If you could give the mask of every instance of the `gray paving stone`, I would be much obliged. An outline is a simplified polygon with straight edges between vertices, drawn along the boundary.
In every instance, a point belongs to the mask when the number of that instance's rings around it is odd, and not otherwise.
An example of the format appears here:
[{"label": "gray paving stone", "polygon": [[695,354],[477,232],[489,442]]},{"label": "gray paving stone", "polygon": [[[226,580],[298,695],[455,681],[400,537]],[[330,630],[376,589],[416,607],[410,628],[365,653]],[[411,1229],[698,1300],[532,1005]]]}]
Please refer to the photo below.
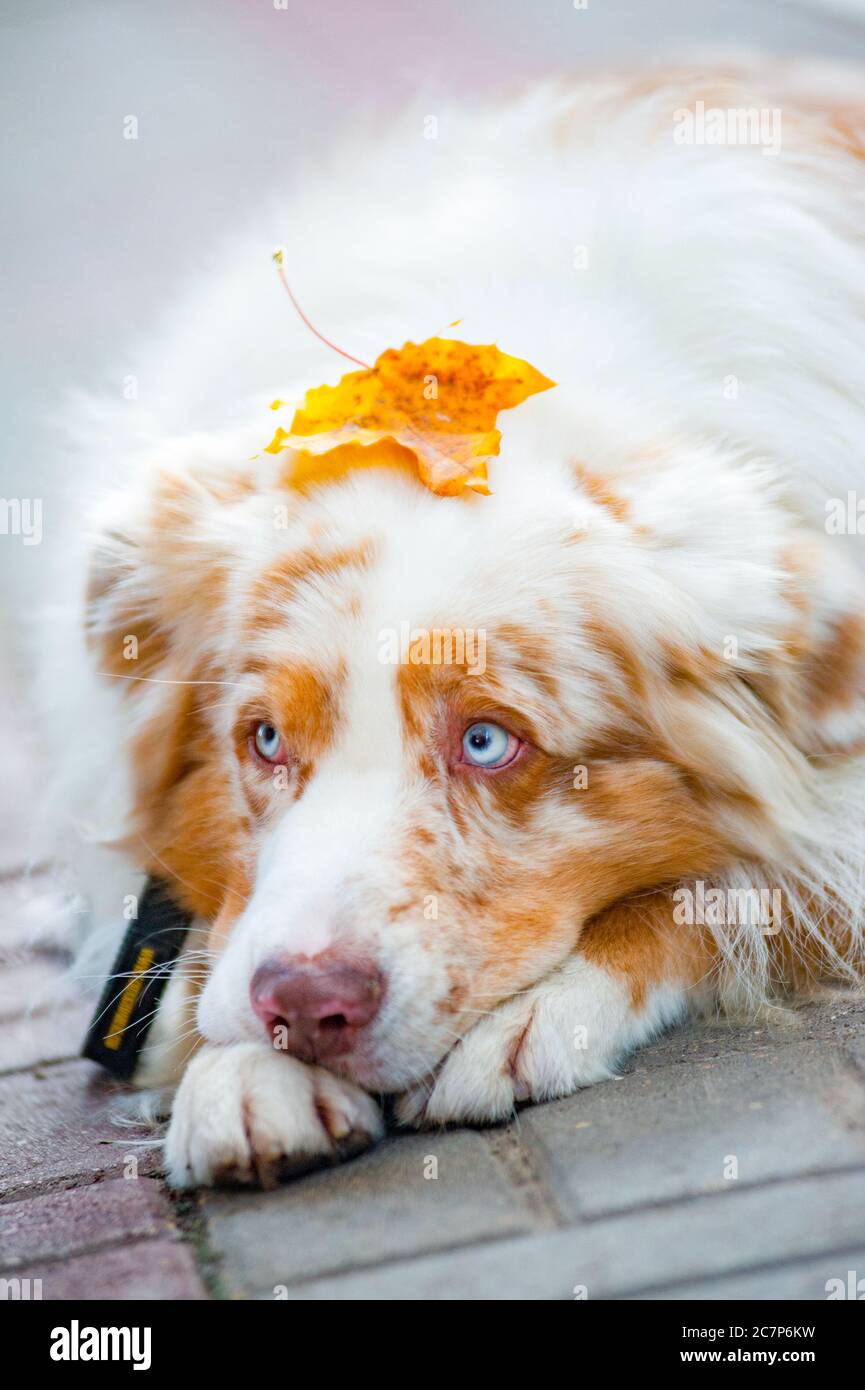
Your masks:
[{"label": "gray paving stone", "polygon": [[861,1077],[865,1082],[865,1029],[860,1033],[846,1036],[842,1044],[843,1051],[850,1060]]},{"label": "gray paving stone", "polygon": [[795,1043],[762,1048],[752,1053],[733,1051],[712,1060],[663,1068],[640,1066],[624,1078],[594,1087],[565,1100],[523,1111],[518,1122],[522,1140],[533,1147],[537,1166],[571,1220],[806,1174],[865,1164],[865,1089],[835,1047]]},{"label": "gray paving stone", "polygon": [[677,1300],[722,1301],[743,1300],[766,1301],[826,1301],[828,1297],[828,1281],[842,1281],[844,1301],[853,1296],[850,1292],[861,1282],[858,1299],[865,1299],[865,1243],[853,1251],[823,1255],[813,1260],[761,1270],[753,1273],[710,1280],[688,1286],[679,1285],[656,1292],[648,1296],[654,1300]]},{"label": "gray paving stone", "polygon": [[[765,1267],[865,1245],[865,1171],[804,1179],[684,1201],[667,1208],[628,1214],[590,1222],[568,1230],[494,1241],[415,1259],[403,1260],[335,1278],[318,1279],[287,1289],[289,1300],[568,1300],[584,1289],[588,1298],[638,1297],[677,1286],[683,1298],[715,1276],[724,1277],[732,1285]],[[258,1292],[261,1298],[273,1297],[273,1290],[263,1286]],[[845,1255],[835,1260],[846,1271]]]},{"label": "gray paving stone", "polygon": [[[623,1070],[627,1073],[637,1070],[643,1071],[675,1065],[710,1062],[733,1051],[751,1052],[778,1040],[766,1026],[754,1025],[738,1025],[723,1021],[708,1023],[695,1021],[670,1030],[649,1046],[640,1050],[627,1060]],[[794,1023],[790,1030],[795,1038],[803,1025]]]},{"label": "gray paving stone", "polygon": [[771,1021],[739,1022],[721,1019],[708,1021],[693,1020],[664,1034],[649,1046],[636,1052],[626,1066],[625,1071],[649,1069],[682,1063],[708,1061],[737,1052],[752,1052],[800,1041],[823,1041],[841,1043],[865,1039],[865,994],[856,996],[840,988],[837,992],[828,991],[824,1000],[778,1011]]},{"label": "gray paving stone", "polygon": [[[211,1245],[223,1258],[223,1277],[231,1291],[249,1292],[323,1274],[477,1240],[531,1229],[535,1219],[516,1188],[511,1187],[491,1155],[485,1139],[478,1133],[464,1131],[444,1134],[403,1136],[386,1142],[352,1163],[314,1175],[271,1193],[220,1193],[204,1199]],[[438,1178],[424,1177],[430,1157],[438,1160]]]}]

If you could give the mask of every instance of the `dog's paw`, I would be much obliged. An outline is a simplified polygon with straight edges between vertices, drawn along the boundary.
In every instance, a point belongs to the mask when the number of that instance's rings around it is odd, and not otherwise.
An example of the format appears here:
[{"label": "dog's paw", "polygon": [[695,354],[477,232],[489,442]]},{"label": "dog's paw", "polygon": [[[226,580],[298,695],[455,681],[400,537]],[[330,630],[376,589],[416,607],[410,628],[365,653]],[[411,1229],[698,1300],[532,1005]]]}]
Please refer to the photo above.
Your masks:
[{"label": "dog's paw", "polygon": [[178,1189],[210,1185],[257,1185],[265,1188],[327,1162],[354,1156],[380,1137],[384,1129],[378,1105],[362,1089],[320,1068],[306,1065],[254,1042],[221,1047],[204,1047],[191,1061],[177,1093],[165,1145],[166,1168],[169,1184]]},{"label": "dog's paw", "polygon": [[490,1123],[510,1116],[517,1102],[550,1100],[611,1077],[619,1057],[665,1022],[659,1010],[658,1021],[634,1010],[625,984],[606,971],[577,958],[546,981],[505,1004],[481,1021],[452,1049],[428,1085],[419,1085],[401,1096],[395,1109],[399,1123],[419,1127],[461,1122]]}]

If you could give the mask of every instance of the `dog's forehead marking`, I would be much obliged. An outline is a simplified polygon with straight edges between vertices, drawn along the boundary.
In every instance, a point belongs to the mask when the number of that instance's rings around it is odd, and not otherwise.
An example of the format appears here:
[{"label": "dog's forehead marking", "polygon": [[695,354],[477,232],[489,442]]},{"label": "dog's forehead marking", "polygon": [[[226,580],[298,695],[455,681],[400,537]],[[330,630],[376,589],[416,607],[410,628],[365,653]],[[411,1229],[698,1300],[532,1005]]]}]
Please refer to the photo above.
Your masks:
[{"label": "dog's forehead marking", "polygon": [[293,663],[315,673],[322,688],[338,669],[327,711],[335,729],[329,743],[345,749],[350,758],[392,757],[406,729],[413,689],[427,716],[431,707],[422,687],[399,682],[403,665],[423,666],[431,657],[416,652],[425,633],[433,645],[433,663],[442,655],[451,668],[434,686],[475,716],[496,708],[521,710],[529,722],[547,722],[554,747],[579,734],[591,710],[594,680],[611,662],[592,640],[590,626],[580,632],[575,592],[595,587],[591,515],[599,532],[624,529],[610,507],[582,492],[571,465],[551,499],[514,476],[497,497],[443,500],[400,478],[367,476],[321,490],[298,504],[285,531],[274,538],[266,561],[249,574],[242,639],[247,657],[266,680],[269,666],[288,670]]}]

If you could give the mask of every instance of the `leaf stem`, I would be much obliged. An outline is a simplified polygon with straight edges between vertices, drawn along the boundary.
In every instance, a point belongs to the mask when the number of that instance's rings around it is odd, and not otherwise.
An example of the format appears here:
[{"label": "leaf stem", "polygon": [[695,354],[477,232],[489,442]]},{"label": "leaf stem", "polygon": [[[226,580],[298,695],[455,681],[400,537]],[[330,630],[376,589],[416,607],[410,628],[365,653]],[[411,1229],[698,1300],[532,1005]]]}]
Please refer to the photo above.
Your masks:
[{"label": "leaf stem", "polygon": [[297,314],[308,329],[328,347],[346,359],[367,370],[372,370],[371,365],[347,352],[326,337],[316,328],[303,311],[291,289],[286,277],[284,267],[285,254],[282,248],[278,248],[273,254],[273,258],[279,278]]}]

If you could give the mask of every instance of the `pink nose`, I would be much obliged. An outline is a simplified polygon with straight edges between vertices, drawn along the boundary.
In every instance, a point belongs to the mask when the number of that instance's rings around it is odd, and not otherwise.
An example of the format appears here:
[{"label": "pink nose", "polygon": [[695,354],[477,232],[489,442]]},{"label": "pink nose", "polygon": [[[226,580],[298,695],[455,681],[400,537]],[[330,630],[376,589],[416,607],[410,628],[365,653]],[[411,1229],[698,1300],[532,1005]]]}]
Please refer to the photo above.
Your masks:
[{"label": "pink nose", "polygon": [[305,1061],[315,1061],[351,1052],[361,1029],[373,1020],[380,1007],[383,985],[380,973],[368,964],[336,957],[327,952],[317,957],[265,961],[255,970],[250,987],[252,1007],[264,1023],[276,1046]]}]

